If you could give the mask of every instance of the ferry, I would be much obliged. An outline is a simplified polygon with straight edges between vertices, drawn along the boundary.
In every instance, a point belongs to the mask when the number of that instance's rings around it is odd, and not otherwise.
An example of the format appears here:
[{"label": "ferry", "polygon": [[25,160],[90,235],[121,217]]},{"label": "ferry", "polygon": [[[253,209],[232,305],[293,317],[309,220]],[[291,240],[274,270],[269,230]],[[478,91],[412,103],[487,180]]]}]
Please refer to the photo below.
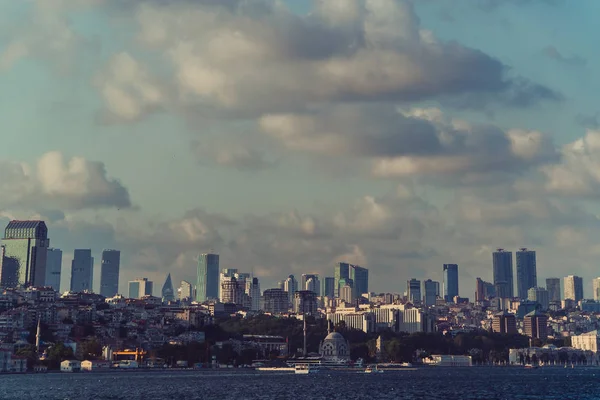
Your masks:
[{"label": "ferry", "polygon": [[318,372],[319,370],[317,366],[309,364],[296,364],[295,367],[295,374],[313,374]]},{"label": "ferry", "polygon": [[375,365],[373,369],[373,366],[369,366],[365,369],[364,373],[382,373],[385,371],[378,369],[378,365]]},{"label": "ferry", "polygon": [[524,367],[526,369],[537,369],[538,367],[537,365],[529,364],[525,364]]}]

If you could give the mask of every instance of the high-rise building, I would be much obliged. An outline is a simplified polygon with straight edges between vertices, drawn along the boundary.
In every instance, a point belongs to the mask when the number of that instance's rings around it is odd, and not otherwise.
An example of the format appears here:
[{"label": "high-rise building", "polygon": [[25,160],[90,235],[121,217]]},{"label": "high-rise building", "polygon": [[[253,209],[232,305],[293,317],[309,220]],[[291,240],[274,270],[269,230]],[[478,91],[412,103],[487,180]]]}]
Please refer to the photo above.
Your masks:
[{"label": "high-rise building", "polygon": [[355,297],[354,290],[353,286],[351,284],[352,280],[348,279],[349,283],[348,281],[347,283],[345,279],[341,279],[340,282],[340,293],[339,298],[343,301],[350,304],[353,304],[354,302]]},{"label": "high-rise building", "polygon": [[581,277],[571,275],[564,278],[564,299],[566,300],[570,299],[576,302],[584,298],[583,291],[583,282]]},{"label": "high-rise building", "polygon": [[262,309],[267,313],[276,314],[280,314],[288,312],[289,306],[289,298],[288,293],[281,289],[277,288],[275,289],[268,289],[263,292],[262,301]]},{"label": "high-rise building", "polygon": [[219,276],[219,255],[208,253],[199,255],[197,272],[196,301],[200,302],[204,302],[208,300],[219,298],[220,283]]},{"label": "high-rise building", "polygon": [[561,282],[560,278],[547,278],[546,281],[546,288],[548,292],[550,302],[560,302],[561,300]]},{"label": "high-rise building", "polygon": [[525,315],[523,323],[524,331],[525,335],[530,337],[542,340],[546,340],[548,336],[547,329],[548,316],[538,310],[535,310]]},{"label": "high-rise building", "polygon": [[476,280],[476,289],[475,298],[476,302],[487,300],[493,297],[495,297],[496,293],[494,284],[489,282],[483,281],[479,276]]},{"label": "high-rise building", "polygon": [[173,287],[170,272],[167,276],[165,281],[162,287],[161,294],[162,299],[165,303],[166,302],[174,301],[175,298],[174,293],[174,289]]},{"label": "high-rise building", "polygon": [[46,286],[51,287],[56,291],[60,292],[60,287],[62,264],[62,252],[60,249],[51,248],[47,249],[46,272],[46,278],[45,280]]},{"label": "high-rise building", "polygon": [[235,276],[224,276],[221,281],[221,296],[220,301],[227,304],[228,303],[235,304],[240,306],[244,306],[245,282],[239,282]]},{"label": "high-rise building", "polygon": [[536,254],[536,252],[526,248],[522,248],[516,252],[516,261],[517,283],[517,294],[520,299],[526,299],[528,295],[528,290],[533,287],[537,286]]},{"label": "high-rise building", "polygon": [[72,261],[71,274],[70,291],[73,292],[93,291],[93,269],[94,259],[91,254],[91,249],[74,249],[74,257]]},{"label": "high-rise building", "polygon": [[596,301],[600,301],[600,277],[596,278],[595,277],[592,281],[593,289],[593,299]]},{"label": "high-rise building", "polygon": [[425,306],[429,307],[430,306],[434,306],[436,303],[437,295],[436,290],[438,285],[435,284],[439,283],[428,278],[428,280],[424,281],[425,302]]},{"label": "high-rise building", "polygon": [[119,291],[120,256],[120,250],[115,250],[106,249],[102,251],[100,286],[100,294],[105,297],[114,297]]},{"label": "high-rise building", "polygon": [[452,302],[455,296],[459,296],[458,271],[458,264],[443,264],[443,282],[444,300],[447,302]]},{"label": "high-rise building", "polygon": [[545,288],[533,287],[528,290],[528,299],[535,302],[540,305],[541,309],[545,311],[549,309],[549,296],[548,292]]},{"label": "high-rise building", "polygon": [[492,328],[493,332],[507,334],[517,334],[516,318],[514,314],[509,313],[505,310],[494,315],[492,322]]},{"label": "high-rise building", "polygon": [[180,300],[186,300],[192,299],[192,285],[191,283],[184,280],[183,281],[182,280],[178,289],[178,296]]},{"label": "high-rise building", "polygon": [[19,287],[36,286],[41,287],[45,286],[46,272],[47,250],[49,246],[48,231],[46,225],[43,221],[24,221],[14,220],[9,222],[5,229],[5,234],[2,240],[4,251],[2,266],[1,281],[3,287]]},{"label": "high-rise building", "polygon": [[326,296],[332,299],[335,295],[335,278],[333,277],[324,277],[322,281],[321,296]]},{"label": "high-rise building", "polygon": [[311,278],[317,278],[318,280],[319,275],[317,274],[302,274],[300,280],[299,286],[299,290],[306,290],[306,282]]},{"label": "high-rise building", "polygon": [[129,282],[129,298],[134,299],[140,299],[146,296],[153,296],[153,282],[148,280],[147,278],[139,278]]},{"label": "high-rise building", "polygon": [[251,307],[250,307],[252,311],[256,311],[260,310],[261,295],[260,288],[260,284],[258,278],[253,277],[250,285],[246,284],[246,292],[251,300]]},{"label": "high-rise building", "polygon": [[497,251],[493,253],[493,275],[497,298],[513,298],[514,296],[513,269],[512,252],[505,251],[502,249],[497,249]]},{"label": "high-rise building", "polygon": [[288,294],[289,300],[289,304],[292,305],[294,301],[295,292],[298,290],[298,283],[296,279],[295,279],[293,275],[289,275],[289,276],[284,282],[284,289]]},{"label": "high-rise building", "polygon": [[334,268],[334,277],[335,281],[334,286],[334,296],[339,298],[339,294],[340,280],[343,279],[349,279],[350,277],[349,272],[350,264],[343,262],[339,262]]},{"label": "high-rise building", "polygon": [[368,269],[355,265],[349,265],[349,278],[353,280],[354,284],[354,292],[355,296],[360,296],[364,294],[369,292],[369,273]]},{"label": "high-rise building", "polygon": [[295,313],[302,314],[313,315],[317,313],[317,304],[316,295],[313,291],[302,290],[295,292],[293,306],[293,310]]},{"label": "high-rise building", "polygon": [[421,302],[421,282],[418,280],[414,278],[408,281],[407,282],[407,293],[408,301],[409,301],[414,304],[420,304]]},{"label": "high-rise building", "polygon": [[314,276],[309,278],[308,279],[305,283],[303,290],[307,290],[313,292],[316,296],[320,296],[320,282],[318,276]]}]

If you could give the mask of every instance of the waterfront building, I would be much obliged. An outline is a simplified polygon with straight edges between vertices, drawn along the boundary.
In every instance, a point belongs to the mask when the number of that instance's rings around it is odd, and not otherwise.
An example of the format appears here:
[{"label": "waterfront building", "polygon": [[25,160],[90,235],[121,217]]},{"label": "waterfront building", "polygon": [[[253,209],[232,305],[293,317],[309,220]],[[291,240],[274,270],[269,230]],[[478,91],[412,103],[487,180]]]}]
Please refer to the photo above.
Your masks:
[{"label": "waterfront building", "polygon": [[437,294],[436,293],[437,287],[439,287],[439,283],[431,280],[432,279],[427,279],[429,280],[424,281],[425,302],[425,306],[428,307],[436,305]]},{"label": "waterfront building", "polygon": [[361,296],[364,294],[369,292],[369,273],[368,269],[361,267],[357,265],[349,265],[349,277],[354,283],[353,287],[355,296]]},{"label": "waterfront building", "polygon": [[324,277],[322,281],[321,296],[332,298],[335,296],[335,278],[333,277]]},{"label": "waterfront building", "polygon": [[522,248],[516,252],[516,261],[517,283],[517,294],[520,299],[526,299],[528,295],[528,290],[533,287],[537,287],[536,252],[526,248]]},{"label": "waterfront building", "polygon": [[561,300],[561,282],[560,278],[547,278],[546,281],[546,289],[548,290],[549,300],[551,302],[560,302]]},{"label": "waterfront building", "polygon": [[443,264],[443,284],[444,300],[447,302],[452,302],[455,296],[459,296],[458,269],[458,264]]},{"label": "waterfront building", "polygon": [[1,276],[1,283],[3,288],[15,288],[19,286],[25,287],[30,286],[36,286],[40,287],[45,286],[47,254],[47,250],[49,246],[48,231],[44,221],[35,220],[27,221],[13,220],[6,226],[4,238],[2,239],[3,249]]},{"label": "waterfront building", "polygon": [[47,248],[46,273],[45,286],[52,287],[55,291],[60,292],[60,287],[62,264],[62,250],[53,248]]},{"label": "waterfront building", "polygon": [[107,249],[102,251],[101,267],[100,290],[100,295],[107,297],[112,297],[119,292],[120,255],[120,250],[113,250]]},{"label": "waterfront building", "polygon": [[525,315],[523,325],[524,329],[524,333],[531,338],[539,339],[543,341],[547,339],[548,335],[547,330],[548,316],[538,310],[535,310]]},{"label": "waterfront building", "polygon": [[153,282],[148,280],[147,278],[139,278],[129,282],[129,298],[134,299],[140,299],[146,296],[153,296]]},{"label": "waterfront building", "polygon": [[189,281],[182,280],[178,289],[178,296],[180,300],[192,299],[192,285]]},{"label": "waterfront building", "polygon": [[196,301],[202,303],[211,300],[219,298],[220,283],[219,276],[219,255],[210,253],[199,254],[198,261],[196,291]]},{"label": "waterfront building", "polygon": [[505,310],[494,315],[492,322],[492,330],[497,333],[510,334],[517,334],[516,318],[514,314],[509,313]]},{"label": "waterfront building", "polygon": [[589,351],[596,353],[600,352],[600,331],[596,330],[577,335],[571,336],[571,348]]},{"label": "waterfront building", "polygon": [[499,248],[496,252],[493,252],[493,274],[494,284],[496,288],[496,295],[500,298],[514,298],[513,270],[512,253]]},{"label": "waterfront building", "polygon": [[289,308],[289,297],[287,292],[283,290],[278,288],[268,289],[263,292],[262,301],[262,310],[267,313],[276,314],[280,314],[288,312]]},{"label": "waterfront building", "polygon": [[421,282],[418,280],[413,278],[413,279],[407,281],[407,293],[408,301],[414,304],[420,304],[421,302]]},{"label": "waterfront building", "polygon": [[583,299],[584,295],[583,294],[583,283],[582,278],[578,276],[571,275],[564,278],[564,300],[572,300],[576,302]]},{"label": "waterfront building", "polygon": [[335,279],[334,288],[334,297],[339,297],[340,281],[342,279],[350,279],[349,271],[350,267],[350,264],[343,262],[339,262],[334,268],[334,281]]},{"label": "waterfront building", "polygon": [[548,292],[545,288],[533,287],[528,290],[528,300],[535,302],[541,307],[544,311],[549,309],[549,296]]},{"label": "waterfront building", "polygon": [[295,292],[293,307],[293,311],[298,314],[316,315],[317,311],[317,301],[315,292],[305,290]]},{"label": "waterfront building", "polygon": [[163,302],[167,302],[174,301],[175,298],[174,293],[174,289],[173,287],[170,272],[167,276],[165,281],[162,287],[161,294],[161,295]]},{"label": "waterfront building", "polygon": [[75,249],[71,267],[71,272],[70,291],[73,292],[93,291],[93,269],[94,259],[92,256],[91,249]]},{"label": "waterfront building", "polygon": [[319,351],[323,361],[327,363],[348,363],[350,360],[350,346],[348,341],[338,332],[330,332],[320,344]]}]

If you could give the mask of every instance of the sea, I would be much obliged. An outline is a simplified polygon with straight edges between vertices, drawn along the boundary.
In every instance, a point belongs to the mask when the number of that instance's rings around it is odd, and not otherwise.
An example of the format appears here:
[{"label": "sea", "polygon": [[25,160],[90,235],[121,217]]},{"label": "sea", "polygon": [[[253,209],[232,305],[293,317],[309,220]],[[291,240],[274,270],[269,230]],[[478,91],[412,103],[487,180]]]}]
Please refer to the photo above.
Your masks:
[{"label": "sea", "polygon": [[119,399],[175,399],[180,400],[203,399],[255,399],[268,400],[281,399],[306,400],[396,399],[559,399],[563,400],[600,399],[600,368],[570,368],[546,367],[535,369],[526,369],[518,367],[474,367],[460,368],[430,367],[373,374],[345,371],[325,371],[312,375],[296,375],[292,373],[260,372],[248,370],[192,371],[59,373],[12,375],[0,375],[0,399],[46,399],[50,400]]}]

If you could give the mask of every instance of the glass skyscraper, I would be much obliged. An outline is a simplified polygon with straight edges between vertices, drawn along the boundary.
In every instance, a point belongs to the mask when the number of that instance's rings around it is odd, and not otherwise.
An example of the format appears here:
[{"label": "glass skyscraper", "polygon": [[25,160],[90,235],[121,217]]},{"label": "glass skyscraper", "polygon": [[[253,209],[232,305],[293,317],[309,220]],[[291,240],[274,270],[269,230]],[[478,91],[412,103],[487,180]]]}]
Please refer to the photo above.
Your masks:
[{"label": "glass skyscraper", "polygon": [[454,297],[459,295],[458,272],[458,264],[443,264],[443,283],[444,299],[447,303],[453,301]]},{"label": "glass skyscraper", "polygon": [[493,253],[493,274],[494,284],[496,288],[496,296],[500,298],[510,298],[514,297],[513,269],[512,256],[512,252],[505,251],[502,249],[497,249],[497,251]]},{"label": "glass skyscraper", "polygon": [[100,295],[107,297],[113,297],[118,293],[120,264],[120,251],[116,250],[104,250],[102,253],[100,285]]},{"label": "glass skyscraper", "polygon": [[93,267],[94,259],[91,254],[91,249],[76,249],[74,252],[74,257],[72,261],[70,291],[74,292],[93,291]]},{"label": "glass skyscraper", "polygon": [[326,296],[330,298],[333,298],[335,293],[334,286],[335,288],[335,278],[333,277],[324,277],[322,281],[321,282],[322,287],[321,290],[321,294],[322,296]]},{"label": "glass skyscraper", "polygon": [[350,265],[349,274],[350,279],[354,280],[354,292],[355,296],[360,296],[365,293],[368,293],[369,279],[368,269],[355,265]]},{"label": "glass skyscraper", "polygon": [[560,278],[547,278],[546,281],[546,289],[548,290],[549,300],[551,302],[560,302],[561,300],[561,282]]},{"label": "glass skyscraper", "polygon": [[439,284],[439,283],[430,279],[424,281],[425,302],[425,306],[433,306],[436,304],[437,292]]},{"label": "glass skyscraper", "polygon": [[60,292],[61,273],[62,265],[62,258],[63,254],[60,249],[49,248],[47,251],[46,274],[45,285],[52,288],[56,291]]},{"label": "glass skyscraper", "polygon": [[334,284],[334,296],[339,298],[340,279],[350,279],[349,272],[350,264],[343,262],[339,262],[334,268],[334,277],[335,281]]},{"label": "glass skyscraper", "polygon": [[536,256],[536,251],[529,250],[526,248],[522,248],[516,252],[516,262],[517,284],[517,294],[520,299],[528,299],[528,290],[537,286]]},{"label": "glass skyscraper", "polygon": [[418,280],[414,278],[408,281],[407,282],[407,293],[408,301],[409,301],[414,304],[420,304],[421,302],[421,282]]},{"label": "glass skyscraper", "polygon": [[146,296],[153,296],[153,282],[148,280],[147,278],[139,278],[129,282],[129,298],[134,299],[140,299]]},{"label": "glass skyscraper", "polygon": [[196,302],[204,302],[211,299],[219,299],[219,293],[220,280],[219,271],[219,255],[207,253],[199,256],[197,272]]},{"label": "glass skyscraper", "polygon": [[174,301],[175,298],[174,294],[174,290],[170,273],[167,276],[162,288],[161,293],[162,300],[166,302],[173,301]]},{"label": "glass skyscraper", "polygon": [[1,275],[1,283],[3,287],[32,286],[45,286],[46,272],[47,251],[49,244],[47,227],[43,221],[21,221],[13,220],[6,226],[4,238],[2,239],[3,247],[3,255]]}]

